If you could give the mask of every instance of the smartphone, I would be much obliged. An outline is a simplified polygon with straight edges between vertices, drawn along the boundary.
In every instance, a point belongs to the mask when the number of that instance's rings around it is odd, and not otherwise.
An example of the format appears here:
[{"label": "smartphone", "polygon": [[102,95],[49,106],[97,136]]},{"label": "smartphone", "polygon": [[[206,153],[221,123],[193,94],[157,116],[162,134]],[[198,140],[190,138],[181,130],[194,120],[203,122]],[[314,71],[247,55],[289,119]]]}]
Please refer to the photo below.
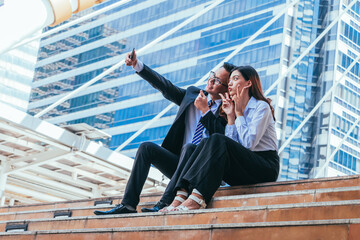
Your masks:
[{"label": "smartphone", "polygon": [[129,57],[130,57],[131,60],[135,60],[132,58],[134,57],[135,49],[134,47],[133,49]]}]

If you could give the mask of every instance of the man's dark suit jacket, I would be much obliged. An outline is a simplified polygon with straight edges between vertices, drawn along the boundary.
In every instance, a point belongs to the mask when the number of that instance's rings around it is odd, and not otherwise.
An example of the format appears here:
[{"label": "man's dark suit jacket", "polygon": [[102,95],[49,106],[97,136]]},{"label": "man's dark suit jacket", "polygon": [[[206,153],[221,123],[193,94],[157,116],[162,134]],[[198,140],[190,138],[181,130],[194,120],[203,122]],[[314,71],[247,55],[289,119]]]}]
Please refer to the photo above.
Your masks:
[{"label": "man's dark suit jacket", "polygon": [[[201,89],[194,86],[189,86],[186,90],[178,87],[174,85],[168,80],[144,64],[143,70],[138,73],[141,77],[150,83],[153,87],[161,92],[165,98],[179,105],[179,109],[177,113],[176,117],[171,127],[162,144],[162,147],[179,156],[182,148],[185,130],[185,117],[187,108],[194,102],[199,93]],[[208,131],[210,135],[214,133],[220,133],[224,134],[227,122],[223,117],[219,116],[219,107],[215,115],[210,111],[206,115],[201,118],[201,122]],[[204,92],[206,95],[208,94]]]}]

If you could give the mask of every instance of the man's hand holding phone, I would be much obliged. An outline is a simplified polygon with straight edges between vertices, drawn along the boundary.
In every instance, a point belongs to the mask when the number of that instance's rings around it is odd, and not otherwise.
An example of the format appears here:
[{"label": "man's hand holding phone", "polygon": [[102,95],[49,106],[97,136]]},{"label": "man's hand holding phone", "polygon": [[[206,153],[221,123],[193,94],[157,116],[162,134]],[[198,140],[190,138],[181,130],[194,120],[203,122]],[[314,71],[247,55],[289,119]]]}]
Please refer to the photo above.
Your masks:
[{"label": "man's hand holding phone", "polygon": [[135,67],[137,63],[137,59],[135,51],[135,48],[133,48],[132,52],[128,53],[126,57],[125,58],[125,63],[128,67],[129,66]]}]

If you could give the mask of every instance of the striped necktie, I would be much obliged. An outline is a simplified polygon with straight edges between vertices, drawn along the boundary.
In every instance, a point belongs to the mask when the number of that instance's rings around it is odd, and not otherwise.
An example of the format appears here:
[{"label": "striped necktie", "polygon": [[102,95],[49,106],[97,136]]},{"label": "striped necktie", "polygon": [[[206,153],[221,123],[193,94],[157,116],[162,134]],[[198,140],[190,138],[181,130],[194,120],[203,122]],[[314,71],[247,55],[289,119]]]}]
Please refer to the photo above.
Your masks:
[{"label": "striped necktie", "polygon": [[[198,145],[202,139],[202,138],[204,127],[201,122],[201,117],[197,125],[192,141],[193,144]],[[208,103],[209,108],[214,105],[215,101],[211,100],[209,100]]]}]

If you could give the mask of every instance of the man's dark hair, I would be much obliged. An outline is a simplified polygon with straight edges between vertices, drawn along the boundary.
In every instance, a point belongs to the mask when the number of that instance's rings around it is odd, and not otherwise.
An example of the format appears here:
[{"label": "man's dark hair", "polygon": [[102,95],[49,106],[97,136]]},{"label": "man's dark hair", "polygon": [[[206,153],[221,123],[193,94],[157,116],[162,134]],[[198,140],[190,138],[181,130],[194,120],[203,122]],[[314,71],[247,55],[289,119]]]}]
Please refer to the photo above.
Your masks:
[{"label": "man's dark hair", "polygon": [[236,69],[236,66],[230,63],[226,62],[225,61],[222,67],[228,72],[231,73],[231,72],[235,67]]}]

